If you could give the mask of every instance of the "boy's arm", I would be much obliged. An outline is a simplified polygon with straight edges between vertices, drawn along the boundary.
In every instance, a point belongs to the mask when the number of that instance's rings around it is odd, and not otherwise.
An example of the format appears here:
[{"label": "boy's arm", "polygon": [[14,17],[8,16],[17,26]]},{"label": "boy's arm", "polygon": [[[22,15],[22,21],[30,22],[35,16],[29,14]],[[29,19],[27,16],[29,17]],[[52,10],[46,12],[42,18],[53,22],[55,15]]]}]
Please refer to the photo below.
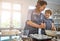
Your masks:
[{"label": "boy's arm", "polygon": [[54,25],[54,23],[52,23],[52,28],[51,29],[55,31],[56,31],[56,29]]}]

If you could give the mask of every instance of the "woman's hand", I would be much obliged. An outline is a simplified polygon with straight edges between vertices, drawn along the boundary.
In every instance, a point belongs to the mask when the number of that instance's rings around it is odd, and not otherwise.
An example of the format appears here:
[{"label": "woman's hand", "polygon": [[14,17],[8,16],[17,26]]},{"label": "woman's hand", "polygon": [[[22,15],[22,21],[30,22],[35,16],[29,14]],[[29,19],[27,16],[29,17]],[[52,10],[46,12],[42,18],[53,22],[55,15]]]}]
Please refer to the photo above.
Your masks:
[{"label": "woman's hand", "polygon": [[41,28],[45,28],[46,26],[46,24],[45,23],[41,23]]}]

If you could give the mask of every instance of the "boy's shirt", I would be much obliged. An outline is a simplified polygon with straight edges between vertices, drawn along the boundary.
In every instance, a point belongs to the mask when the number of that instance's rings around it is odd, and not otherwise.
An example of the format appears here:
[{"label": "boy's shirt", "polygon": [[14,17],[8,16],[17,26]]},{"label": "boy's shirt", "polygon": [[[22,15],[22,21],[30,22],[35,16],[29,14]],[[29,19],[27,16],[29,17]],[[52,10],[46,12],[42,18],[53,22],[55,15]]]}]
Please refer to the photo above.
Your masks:
[{"label": "boy's shirt", "polygon": [[51,30],[52,26],[53,25],[51,24],[55,22],[51,19],[44,18],[43,22],[46,24],[46,28],[44,29],[48,30]]},{"label": "boy's shirt", "polygon": [[48,19],[44,16],[43,24],[44,22],[46,25],[45,29],[41,29],[41,34],[46,34],[45,31],[46,30],[51,30],[52,26],[52,22],[53,23],[55,22],[51,19]]}]

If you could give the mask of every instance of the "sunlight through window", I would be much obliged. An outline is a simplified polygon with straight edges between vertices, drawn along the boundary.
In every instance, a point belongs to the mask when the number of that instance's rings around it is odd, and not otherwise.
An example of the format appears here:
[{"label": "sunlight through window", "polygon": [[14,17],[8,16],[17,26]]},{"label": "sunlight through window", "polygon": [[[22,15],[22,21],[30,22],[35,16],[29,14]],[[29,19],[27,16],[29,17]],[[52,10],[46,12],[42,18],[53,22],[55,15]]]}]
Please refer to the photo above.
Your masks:
[{"label": "sunlight through window", "polygon": [[8,28],[10,25],[10,16],[11,12],[10,11],[6,11],[2,10],[1,15],[1,27],[5,28],[6,26]]},{"label": "sunlight through window", "polygon": [[6,9],[11,10],[11,3],[6,2],[2,2],[2,9]]},{"label": "sunlight through window", "polygon": [[19,28],[21,25],[21,13],[19,12],[13,12],[13,25],[15,28]]},{"label": "sunlight through window", "polygon": [[17,3],[7,2],[1,2],[1,7],[0,11],[1,9],[0,17],[1,21],[0,19],[0,25],[1,23],[0,28],[8,28],[12,26],[14,27],[12,28],[20,28],[21,26],[21,5]]},{"label": "sunlight through window", "polygon": [[21,10],[21,8],[20,4],[13,4],[13,10]]}]

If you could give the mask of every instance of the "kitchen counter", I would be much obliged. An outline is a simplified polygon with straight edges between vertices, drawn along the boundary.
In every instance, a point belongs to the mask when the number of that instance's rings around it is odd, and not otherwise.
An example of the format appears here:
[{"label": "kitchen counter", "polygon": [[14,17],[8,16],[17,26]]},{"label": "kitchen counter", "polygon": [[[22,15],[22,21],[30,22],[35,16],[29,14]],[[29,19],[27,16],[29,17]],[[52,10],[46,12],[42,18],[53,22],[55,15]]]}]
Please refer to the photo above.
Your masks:
[{"label": "kitchen counter", "polygon": [[53,38],[46,35],[36,34],[30,34],[30,38],[31,37],[33,41],[49,41]]},{"label": "kitchen counter", "polygon": [[1,38],[2,37],[3,37],[9,36],[10,40],[9,38],[10,41],[12,40],[12,36],[20,36],[21,32],[18,30],[2,30],[0,33],[0,41],[2,41]]}]

